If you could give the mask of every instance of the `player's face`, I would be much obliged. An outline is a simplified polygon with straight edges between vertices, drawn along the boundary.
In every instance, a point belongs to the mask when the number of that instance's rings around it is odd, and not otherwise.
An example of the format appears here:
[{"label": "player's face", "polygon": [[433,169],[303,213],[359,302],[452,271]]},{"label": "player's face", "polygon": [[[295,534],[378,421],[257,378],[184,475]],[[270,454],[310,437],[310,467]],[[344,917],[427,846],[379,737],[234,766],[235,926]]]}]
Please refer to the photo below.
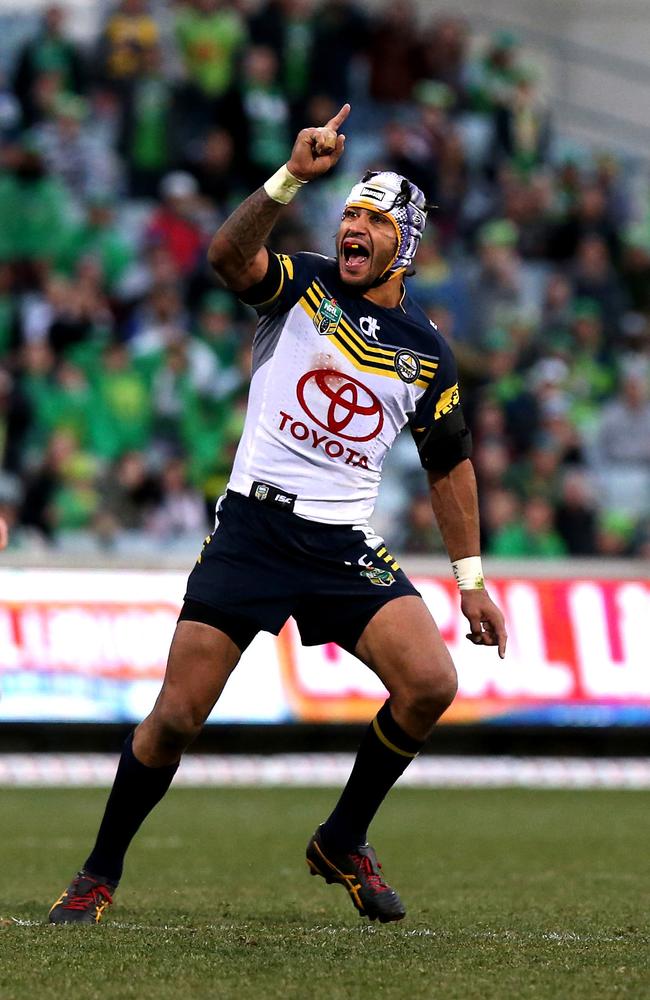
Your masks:
[{"label": "player's face", "polygon": [[393,223],[386,214],[351,206],[347,206],[344,211],[336,242],[337,256],[341,279],[347,284],[360,287],[370,286],[376,279],[380,277],[392,261],[397,249],[397,237]]}]

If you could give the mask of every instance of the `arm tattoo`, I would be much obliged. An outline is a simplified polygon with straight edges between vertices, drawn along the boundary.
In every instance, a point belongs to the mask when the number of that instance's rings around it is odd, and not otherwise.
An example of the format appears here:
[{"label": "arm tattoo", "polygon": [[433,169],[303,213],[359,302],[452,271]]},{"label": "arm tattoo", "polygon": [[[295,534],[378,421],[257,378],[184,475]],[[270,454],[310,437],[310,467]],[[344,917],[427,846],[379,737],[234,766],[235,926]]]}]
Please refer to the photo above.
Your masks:
[{"label": "arm tattoo", "polygon": [[269,197],[263,188],[259,188],[238,207],[221,226],[214,239],[228,243],[228,254],[233,264],[243,266],[250,262],[265,243],[281,211],[284,206]]}]

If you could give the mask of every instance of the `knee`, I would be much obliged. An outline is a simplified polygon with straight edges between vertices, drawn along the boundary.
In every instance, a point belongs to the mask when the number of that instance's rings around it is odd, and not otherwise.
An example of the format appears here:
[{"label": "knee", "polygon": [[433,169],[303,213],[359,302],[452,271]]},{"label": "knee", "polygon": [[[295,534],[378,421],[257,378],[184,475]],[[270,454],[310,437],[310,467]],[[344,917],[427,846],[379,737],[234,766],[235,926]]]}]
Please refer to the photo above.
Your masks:
[{"label": "knee", "polygon": [[434,672],[423,672],[404,686],[398,697],[406,713],[419,719],[433,724],[451,704],[457,692],[458,687],[457,674],[451,661],[444,669],[438,669]]},{"label": "knee", "polygon": [[204,720],[193,710],[191,705],[179,703],[168,703],[164,701],[155,707],[150,718],[150,733],[153,740],[161,750],[176,751],[182,752],[199,734],[202,728]]}]

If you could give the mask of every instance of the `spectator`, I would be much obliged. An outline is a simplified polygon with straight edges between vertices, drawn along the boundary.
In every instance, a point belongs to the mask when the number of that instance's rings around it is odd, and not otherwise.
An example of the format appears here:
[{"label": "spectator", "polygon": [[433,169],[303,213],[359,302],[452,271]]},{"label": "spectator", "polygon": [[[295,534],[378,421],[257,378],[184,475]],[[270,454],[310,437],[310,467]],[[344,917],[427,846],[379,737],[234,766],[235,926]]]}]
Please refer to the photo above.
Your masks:
[{"label": "spectator", "polygon": [[550,138],[550,126],[548,114],[539,96],[536,86],[536,73],[529,67],[520,67],[517,71],[514,84],[505,102],[499,102],[495,111],[495,149],[497,161],[505,157],[520,173],[529,172],[538,167],[547,157]]},{"label": "spectator", "polygon": [[411,498],[404,521],[403,533],[399,548],[408,554],[429,555],[436,552],[440,553],[444,552],[444,547],[432,513],[429,493],[418,491]]},{"label": "spectator", "polygon": [[131,531],[142,530],[153,509],[160,501],[160,485],[156,477],[148,470],[144,453],[132,451],[124,454],[111,466],[103,477],[100,485],[101,505],[100,512],[110,520],[112,535],[121,529]]},{"label": "spectator", "polygon": [[291,149],[292,137],[289,130],[290,120],[289,104],[277,81],[278,65],[277,58],[270,47],[254,46],[248,50],[244,62],[242,81],[240,87],[241,113],[239,117],[238,137],[242,156],[241,163],[249,188],[254,189],[262,185],[277,164],[286,161]]},{"label": "spectator", "polygon": [[41,461],[31,469],[26,478],[26,489],[20,513],[20,523],[26,528],[35,530],[44,540],[54,541],[57,524],[55,520],[53,506],[54,498],[63,484],[63,471],[76,452],[77,446],[74,436],[67,431],[53,433],[47,444]]},{"label": "spectator", "polygon": [[198,195],[198,186],[193,176],[185,172],[177,171],[166,175],[160,185],[162,206],[154,212],[147,230],[147,239],[150,245],[155,244],[167,249],[180,275],[186,278],[198,266],[200,256],[205,244],[205,239],[198,221],[200,214]]},{"label": "spectator", "polygon": [[187,537],[195,539],[207,530],[207,523],[205,506],[201,497],[187,482],[185,463],[180,459],[174,458],[168,461],[162,473],[162,498],[149,517],[149,530],[161,541],[172,543]]},{"label": "spectator", "polygon": [[642,367],[626,371],[623,375],[620,390],[614,399],[604,405],[597,432],[595,458],[603,494],[604,505],[610,509],[639,515],[650,513],[650,404],[647,373]]},{"label": "spectator", "polygon": [[247,27],[235,3],[214,0],[191,0],[180,7],[176,15],[175,34],[187,81],[182,94],[182,114],[187,124],[187,136],[202,135],[222,117],[226,106],[225,99],[235,86],[237,65],[247,41]]},{"label": "spectator", "polygon": [[576,468],[566,471],[563,480],[560,501],[556,508],[555,517],[555,526],[564,543],[569,554],[575,556],[590,556],[596,554],[597,512],[591,485],[584,471]]},{"label": "spectator", "polygon": [[551,503],[543,497],[533,497],[525,503],[523,510],[523,519],[521,523],[508,524],[496,532],[490,541],[488,551],[490,555],[515,558],[551,558],[564,556],[567,550],[563,541],[553,526],[554,512]]},{"label": "spectator", "polygon": [[412,0],[393,0],[385,5],[379,18],[370,29],[368,51],[370,76],[369,85],[370,94],[374,101],[390,104],[407,101],[411,98],[415,83],[423,76],[424,68],[421,59],[421,38],[417,29],[417,14]]},{"label": "spectator", "polygon": [[435,18],[426,32],[421,51],[422,72],[425,77],[445,84],[454,93],[454,106],[461,109],[467,105],[467,79],[469,34],[467,21],[461,17],[447,15]]},{"label": "spectator", "polygon": [[222,215],[226,215],[242,195],[246,185],[235,166],[235,145],[232,135],[224,128],[213,128],[201,140],[190,145],[187,152],[186,170],[193,175],[197,182],[200,193],[214,204]]},{"label": "spectator", "polygon": [[84,217],[66,229],[56,261],[57,269],[67,276],[71,276],[81,261],[91,259],[97,262],[100,270],[100,278],[109,294],[114,293],[135,259],[135,247],[123,236],[121,228],[116,224],[115,213],[116,204],[111,197],[103,194],[94,194],[86,201]]},{"label": "spectator", "polygon": [[523,262],[517,250],[518,234],[516,228],[509,220],[499,219],[487,222],[479,232],[479,264],[470,275],[469,297],[473,308],[473,315],[470,328],[470,339],[476,344],[481,342],[489,329],[502,325],[504,317],[515,310],[535,315],[541,312],[543,285],[538,274]]},{"label": "spectator", "polygon": [[157,23],[149,12],[146,0],[121,0],[114,11],[109,15],[100,36],[96,61],[100,78],[104,83],[123,99],[128,99],[131,84],[135,78],[143,73],[146,52],[159,46],[160,35]]},{"label": "spectator", "polygon": [[101,134],[96,134],[88,118],[88,107],[84,99],[68,95],[61,95],[54,103],[54,118],[35,127],[33,131],[33,143],[41,153],[48,171],[65,185],[71,197],[81,201],[92,196],[100,195],[107,196],[116,189],[119,170],[116,158],[112,150],[106,146]]},{"label": "spectator", "polygon": [[133,78],[130,99],[125,103],[121,124],[120,148],[125,158],[129,172],[128,187],[133,198],[151,198],[155,195],[163,176],[174,164],[178,154],[176,111],[173,89],[162,64],[162,51],[156,46],[151,46],[142,53],[142,70]]},{"label": "spectator", "polygon": [[514,529],[520,520],[521,512],[521,503],[518,497],[511,491],[497,485],[487,489],[482,490],[480,497],[481,507],[482,546],[486,551],[491,549],[493,539],[497,536],[506,535]]},{"label": "spectator", "polygon": [[471,105],[475,110],[490,114],[500,106],[507,106],[517,79],[519,67],[519,42],[516,36],[507,31],[500,31],[493,36],[485,53],[469,67],[469,85]]},{"label": "spectator", "polygon": [[48,174],[40,154],[33,146],[24,143],[10,151],[9,168],[0,174],[0,262],[12,262],[18,290],[36,287],[48,266],[60,251],[71,213],[71,201],[60,182]]},{"label": "spectator", "polygon": [[312,94],[328,97],[338,108],[354,94],[353,71],[356,59],[365,52],[370,26],[361,6],[350,0],[320,0],[313,17],[313,50],[316,58],[312,61],[310,90]]},{"label": "spectator", "polygon": [[25,44],[17,55],[12,82],[13,90],[21,105],[23,125],[30,126],[39,120],[41,112],[40,102],[35,99],[39,80],[46,74],[55,78],[59,91],[80,95],[85,92],[86,76],[82,59],[76,47],[64,34],[65,14],[61,7],[53,5],[45,9],[37,34]]},{"label": "spectator", "polygon": [[109,344],[104,351],[101,364],[95,373],[94,386],[94,403],[91,418],[92,452],[105,460],[113,460],[128,451],[141,451],[147,448],[151,440],[152,422],[152,404],[146,380],[133,365],[125,345]]},{"label": "spectator", "polygon": [[250,22],[251,39],[253,44],[271,48],[275,55],[280,71],[279,81],[284,95],[288,100],[291,111],[291,135],[303,127],[310,87],[312,61],[314,57],[314,26],[309,0],[267,0]]},{"label": "spectator", "polygon": [[595,300],[601,309],[609,342],[613,341],[618,333],[625,303],[619,278],[613,266],[607,244],[601,237],[594,235],[585,237],[578,245],[572,270],[575,295]]},{"label": "spectator", "polygon": [[618,233],[609,216],[606,196],[599,185],[592,183],[581,183],[578,176],[571,170],[569,174],[570,189],[566,193],[566,215],[554,228],[549,237],[549,254],[552,259],[565,261],[574,257],[581,242],[588,237],[598,237],[605,242],[612,258],[617,261],[620,246]]},{"label": "spectator", "polygon": [[628,228],[625,237],[622,264],[622,278],[624,289],[624,293],[632,309],[645,314],[650,318],[650,225],[637,224]]}]

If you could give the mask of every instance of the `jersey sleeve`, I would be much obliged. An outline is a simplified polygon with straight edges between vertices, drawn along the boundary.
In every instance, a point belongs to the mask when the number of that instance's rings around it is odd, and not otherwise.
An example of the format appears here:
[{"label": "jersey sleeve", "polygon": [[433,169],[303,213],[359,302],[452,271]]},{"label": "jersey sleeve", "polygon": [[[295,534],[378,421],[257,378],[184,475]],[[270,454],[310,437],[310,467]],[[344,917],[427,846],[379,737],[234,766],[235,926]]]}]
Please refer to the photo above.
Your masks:
[{"label": "jersey sleeve", "polygon": [[461,461],[472,456],[471,434],[466,425],[461,404],[456,363],[449,346],[443,341],[441,345],[438,369],[434,380],[419,400],[409,423],[411,433],[417,446],[422,466],[427,470],[446,474]]},{"label": "jersey sleeve", "polygon": [[251,306],[260,314],[265,315],[274,312],[287,312],[300,298],[318,271],[318,264],[325,260],[320,255],[308,253],[299,253],[294,255],[278,254],[269,250],[269,266],[266,274],[261,281],[238,294],[241,301]]}]

